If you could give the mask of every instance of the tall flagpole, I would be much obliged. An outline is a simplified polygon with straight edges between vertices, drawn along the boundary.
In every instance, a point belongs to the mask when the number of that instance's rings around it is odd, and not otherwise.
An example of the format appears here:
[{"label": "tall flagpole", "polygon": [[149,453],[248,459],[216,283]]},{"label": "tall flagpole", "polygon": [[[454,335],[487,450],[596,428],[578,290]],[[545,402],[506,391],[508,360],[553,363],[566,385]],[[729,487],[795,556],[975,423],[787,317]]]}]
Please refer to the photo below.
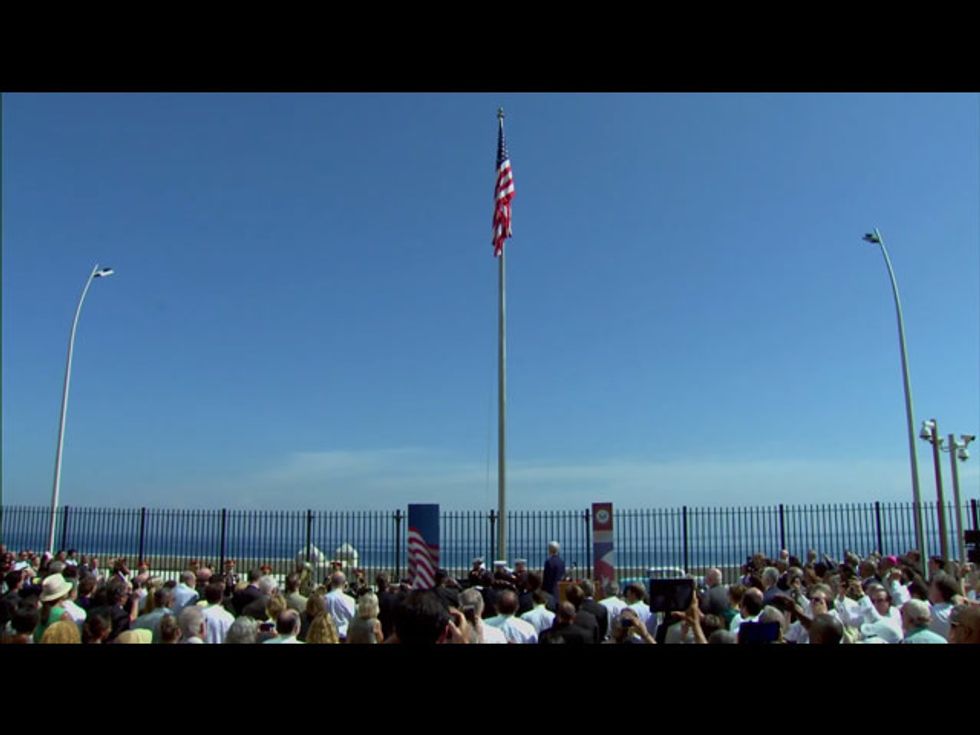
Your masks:
[{"label": "tall flagpole", "polygon": [[[499,258],[499,338],[498,361],[498,487],[497,560],[507,560],[506,533],[506,477],[505,444],[506,394],[506,331],[505,308],[505,260],[504,249],[502,249]],[[499,125],[502,132],[504,113],[503,108],[498,108]]]}]

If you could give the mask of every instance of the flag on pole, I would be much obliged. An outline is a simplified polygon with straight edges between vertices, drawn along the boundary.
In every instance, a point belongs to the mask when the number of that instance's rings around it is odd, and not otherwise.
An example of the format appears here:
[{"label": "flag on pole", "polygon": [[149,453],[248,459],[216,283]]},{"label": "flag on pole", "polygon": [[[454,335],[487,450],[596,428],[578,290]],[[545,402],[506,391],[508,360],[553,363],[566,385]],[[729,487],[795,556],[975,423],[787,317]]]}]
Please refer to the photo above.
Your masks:
[{"label": "flag on pole", "polygon": [[439,564],[439,504],[409,504],[408,509],[408,567],[409,577],[413,588],[432,589],[435,585],[435,574]]},{"label": "flag on pole", "polygon": [[503,113],[502,109],[498,112],[499,126],[497,160],[497,174],[494,199],[493,234],[494,256],[499,257],[502,253],[505,239],[511,237],[511,202],[515,192],[510,160],[507,152],[503,127]]}]

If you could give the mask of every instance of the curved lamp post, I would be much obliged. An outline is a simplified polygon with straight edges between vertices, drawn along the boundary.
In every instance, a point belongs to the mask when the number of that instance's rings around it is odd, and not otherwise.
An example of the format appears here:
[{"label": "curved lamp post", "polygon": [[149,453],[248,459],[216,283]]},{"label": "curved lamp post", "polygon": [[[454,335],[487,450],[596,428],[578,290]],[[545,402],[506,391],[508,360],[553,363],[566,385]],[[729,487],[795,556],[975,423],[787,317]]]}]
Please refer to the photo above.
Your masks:
[{"label": "curved lamp post", "polygon": [[47,549],[54,554],[54,542],[60,482],[64,434],[71,372],[73,349],[80,313],[85,297],[93,279],[110,276],[114,271],[110,268],[101,268],[97,264],[87,280],[79,300],[74,317],[70,334],[68,349],[66,370],[63,391],[56,458],[55,462],[53,490]]},{"label": "curved lamp post", "polygon": [[904,323],[897,284],[888,253],[879,231],[876,227],[872,233],[865,234],[863,238],[867,242],[879,245],[885,261],[891,282],[897,315],[907,420],[907,428],[912,482],[914,506],[915,543],[919,553],[923,571],[925,572],[927,559],[923,529],[924,525],[923,521],[915,441],[913,410],[905,336]]}]

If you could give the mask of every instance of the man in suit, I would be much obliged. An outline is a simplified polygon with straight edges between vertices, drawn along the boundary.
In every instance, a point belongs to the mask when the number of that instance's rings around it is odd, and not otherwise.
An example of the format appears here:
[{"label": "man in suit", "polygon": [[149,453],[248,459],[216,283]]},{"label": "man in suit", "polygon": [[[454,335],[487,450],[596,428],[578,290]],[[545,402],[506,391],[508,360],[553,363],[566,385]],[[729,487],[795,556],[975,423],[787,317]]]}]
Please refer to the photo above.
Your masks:
[{"label": "man in suit", "polygon": [[263,575],[259,569],[251,569],[248,575],[249,583],[244,589],[234,592],[232,599],[233,610],[236,617],[241,616],[245,606],[262,596],[258,583]]},{"label": "man in suit", "polygon": [[710,568],[705,576],[706,591],[700,602],[700,607],[702,614],[723,615],[729,606],[727,587],[722,584],[722,572],[716,568]]},{"label": "man in suit", "polygon": [[544,564],[542,589],[549,594],[558,599],[559,595],[558,588],[558,584],[565,576],[565,566],[564,562],[559,555],[560,549],[560,544],[556,541],[551,541],[548,546],[548,557]]},{"label": "man in suit", "polygon": [[575,625],[576,610],[573,604],[567,601],[559,604],[556,620],[551,628],[542,632],[539,637],[539,644],[564,643],[578,645],[589,644],[593,642],[591,633]]},{"label": "man in suit", "polygon": [[609,612],[607,608],[594,599],[594,588],[593,583],[589,580],[583,580],[579,583],[584,594],[584,599],[579,606],[579,610],[591,613],[597,619],[599,630],[599,642],[605,640],[608,634]]},{"label": "man in suit", "polygon": [[578,584],[574,584],[567,588],[567,601],[571,603],[576,609],[576,614],[573,621],[576,626],[588,631],[590,638],[589,643],[600,643],[603,638],[597,618],[594,614],[584,609],[583,605],[585,598],[585,593],[579,582]]}]

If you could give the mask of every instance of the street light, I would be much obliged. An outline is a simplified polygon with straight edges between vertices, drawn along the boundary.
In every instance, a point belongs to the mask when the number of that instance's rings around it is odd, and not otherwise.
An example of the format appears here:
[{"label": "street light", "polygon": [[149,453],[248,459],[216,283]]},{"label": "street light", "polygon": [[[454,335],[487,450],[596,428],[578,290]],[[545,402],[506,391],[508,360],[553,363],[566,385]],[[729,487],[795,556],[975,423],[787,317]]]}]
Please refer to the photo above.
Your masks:
[{"label": "street light", "polygon": [[930,419],[922,422],[920,437],[932,445],[936,480],[939,529],[940,541],[940,554],[944,560],[948,559],[947,537],[945,519],[944,499],[939,454],[944,440],[938,435],[938,426],[935,419]]},{"label": "street light", "polygon": [[876,227],[872,233],[865,234],[863,239],[870,243],[880,245],[890,278],[896,307],[903,375],[909,449],[914,505],[915,542],[920,556],[923,573],[925,573],[927,559],[924,532],[924,528],[917,462],[914,426],[914,415],[911,392],[905,336],[904,323],[897,284],[888,253],[879,231]]},{"label": "street light", "polygon": [[966,563],[962,518],[962,514],[959,485],[957,460],[966,461],[969,456],[966,446],[977,438],[973,435],[962,434],[958,442],[953,434],[948,434],[948,446],[942,449],[950,454],[950,460],[954,491],[954,500],[956,511],[957,552],[961,566]]},{"label": "street light", "polygon": [[54,475],[54,479],[47,549],[54,554],[54,541],[57,511],[59,495],[64,434],[71,372],[73,349],[80,313],[85,297],[93,279],[107,277],[115,272],[110,268],[100,268],[97,264],[87,280],[78,303],[71,328],[67,356],[67,361],[63,392]]}]

